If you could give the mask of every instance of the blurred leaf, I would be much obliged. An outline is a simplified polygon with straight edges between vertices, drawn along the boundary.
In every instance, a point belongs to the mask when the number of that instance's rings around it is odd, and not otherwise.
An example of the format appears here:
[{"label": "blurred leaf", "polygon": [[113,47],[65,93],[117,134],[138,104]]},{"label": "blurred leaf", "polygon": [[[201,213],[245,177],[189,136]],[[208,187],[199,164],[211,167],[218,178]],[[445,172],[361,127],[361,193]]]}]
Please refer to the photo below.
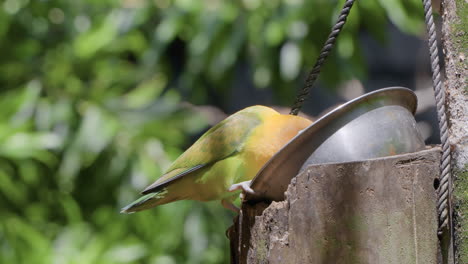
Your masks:
[{"label": "blurred leaf", "polygon": [[143,82],[125,96],[126,105],[130,108],[139,108],[147,105],[155,100],[159,95],[162,91],[162,89],[166,86],[167,82],[167,78],[164,74],[159,74],[148,80]]},{"label": "blurred leaf", "polygon": [[[423,26],[423,22],[422,17],[415,16],[415,14],[409,14],[407,9],[405,8],[404,1],[394,0],[379,0],[379,2],[382,6],[387,12],[391,21],[395,24],[403,31],[410,33],[416,34],[420,32]],[[415,5],[416,0],[409,1],[410,2]],[[420,3],[418,0],[418,6]],[[422,15],[422,11],[421,13],[418,15]]]},{"label": "blurred leaf", "polygon": [[0,170],[0,188],[2,195],[6,197],[9,200],[16,203],[23,204],[24,204],[26,199],[25,194],[25,186],[15,184],[13,179],[13,175],[9,174],[2,170]]},{"label": "blurred leaf", "polygon": [[76,54],[80,57],[84,58],[88,58],[94,55],[98,51],[111,43],[117,35],[118,31],[116,27],[115,21],[116,17],[116,13],[111,13],[100,26],[95,28],[88,32],[78,37],[75,43],[75,48]]},{"label": "blurred leaf", "polygon": [[[207,122],[202,114],[194,112],[185,102],[223,106],[233,100],[231,91],[245,85],[271,90],[274,103],[290,103],[295,95],[291,92],[312,66],[345,1],[259,0],[227,1],[158,0],[44,1],[6,0],[0,6],[0,47],[3,52],[0,62],[0,204],[2,211],[0,226],[0,263],[198,263],[209,264],[229,262],[229,250],[225,230],[232,222],[232,215],[221,208],[218,201],[209,203],[182,201],[130,216],[118,214],[119,208],[135,197],[143,186],[158,178],[176,157],[207,129]],[[380,41],[385,41],[387,24],[391,22],[404,32],[418,35],[423,24],[421,1],[390,0],[386,1],[363,1],[355,4],[337,44],[319,78],[333,87],[348,79],[363,79],[366,75],[366,66],[362,58],[358,36],[365,29]]]}]

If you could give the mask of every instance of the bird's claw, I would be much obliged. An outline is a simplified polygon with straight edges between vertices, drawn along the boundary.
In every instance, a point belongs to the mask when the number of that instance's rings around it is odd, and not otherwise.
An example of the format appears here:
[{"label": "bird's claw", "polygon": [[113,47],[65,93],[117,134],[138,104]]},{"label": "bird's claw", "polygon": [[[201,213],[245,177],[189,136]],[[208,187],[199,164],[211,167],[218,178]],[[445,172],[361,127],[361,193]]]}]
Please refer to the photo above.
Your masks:
[{"label": "bird's claw", "polygon": [[238,190],[242,190],[242,194],[241,192],[240,197],[243,201],[245,197],[245,193],[254,194],[255,194],[255,192],[250,186],[251,181],[245,181],[235,184],[231,185],[231,187],[227,190],[230,192],[232,192]]},{"label": "bird's claw", "polygon": [[245,181],[235,184],[231,185],[231,187],[227,190],[230,192],[232,192],[238,190],[242,190],[244,192],[251,193],[249,194],[254,194],[255,192],[250,186],[251,181]]}]

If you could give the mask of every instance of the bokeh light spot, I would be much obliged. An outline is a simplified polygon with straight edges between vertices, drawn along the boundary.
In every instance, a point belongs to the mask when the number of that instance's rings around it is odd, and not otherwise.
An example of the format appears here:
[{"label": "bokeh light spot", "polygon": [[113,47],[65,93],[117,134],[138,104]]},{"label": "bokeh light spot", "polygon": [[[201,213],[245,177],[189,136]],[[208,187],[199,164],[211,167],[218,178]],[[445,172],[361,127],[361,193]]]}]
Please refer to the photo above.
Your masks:
[{"label": "bokeh light spot", "polygon": [[291,80],[297,77],[300,70],[301,60],[301,52],[297,44],[292,42],[288,42],[281,48],[280,55],[280,72],[283,79],[287,80]]},{"label": "bokeh light spot", "polygon": [[84,32],[88,30],[91,25],[91,23],[89,17],[84,15],[80,15],[76,17],[75,17],[74,21],[74,25],[76,29],[80,32]]},{"label": "bokeh light spot", "polygon": [[21,6],[20,7],[20,2],[16,0],[8,0],[3,3],[3,7],[6,12],[12,15],[18,12]]},{"label": "bokeh light spot", "polygon": [[53,8],[49,11],[49,15],[48,15],[51,22],[55,24],[60,24],[64,22],[65,16],[63,11],[59,8]]}]

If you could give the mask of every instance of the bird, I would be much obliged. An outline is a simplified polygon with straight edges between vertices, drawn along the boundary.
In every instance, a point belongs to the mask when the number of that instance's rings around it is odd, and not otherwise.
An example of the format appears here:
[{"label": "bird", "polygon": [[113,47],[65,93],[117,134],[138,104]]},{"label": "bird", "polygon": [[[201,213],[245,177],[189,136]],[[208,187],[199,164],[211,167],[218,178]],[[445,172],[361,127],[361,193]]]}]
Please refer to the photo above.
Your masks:
[{"label": "bird", "polygon": [[152,208],[161,205],[181,200],[191,200],[204,201],[221,200],[221,204],[226,208],[235,212],[240,211],[233,203],[240,191],[255,193],[250,187],[250,182],[269,159],[301,131],[311,125],[312,121],[303,117],[293,115],[281,114],[269,107],[258,105],[254,105],[243,109],[231,115],[207,131],[191,146],[175,160],[161,177],[142,191],[143,196],[121,209],[121,213],[132,213]]}]

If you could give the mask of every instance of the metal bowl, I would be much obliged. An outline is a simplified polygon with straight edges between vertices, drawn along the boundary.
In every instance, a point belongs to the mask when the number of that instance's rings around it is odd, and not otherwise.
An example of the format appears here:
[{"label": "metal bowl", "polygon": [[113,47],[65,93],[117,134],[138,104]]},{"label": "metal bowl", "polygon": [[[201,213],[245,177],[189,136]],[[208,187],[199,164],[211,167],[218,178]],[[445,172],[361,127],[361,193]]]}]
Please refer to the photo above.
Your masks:
[{"label": "metal bowl", "polygon": [[417,104],[417,97],[411,90],[401,87],[393,87],[377,90],[363,95],[336,108],[315,122],[295,137],[267,162],[252,181],[251,186],[256,195],[246,194],[246,200],[270,200],[277,201],[284,200],[284,194],[292,178],[311,164],[338,163],[362,160],[418,151],[425,148],[424,141],[417,128],[414,116]]}]

